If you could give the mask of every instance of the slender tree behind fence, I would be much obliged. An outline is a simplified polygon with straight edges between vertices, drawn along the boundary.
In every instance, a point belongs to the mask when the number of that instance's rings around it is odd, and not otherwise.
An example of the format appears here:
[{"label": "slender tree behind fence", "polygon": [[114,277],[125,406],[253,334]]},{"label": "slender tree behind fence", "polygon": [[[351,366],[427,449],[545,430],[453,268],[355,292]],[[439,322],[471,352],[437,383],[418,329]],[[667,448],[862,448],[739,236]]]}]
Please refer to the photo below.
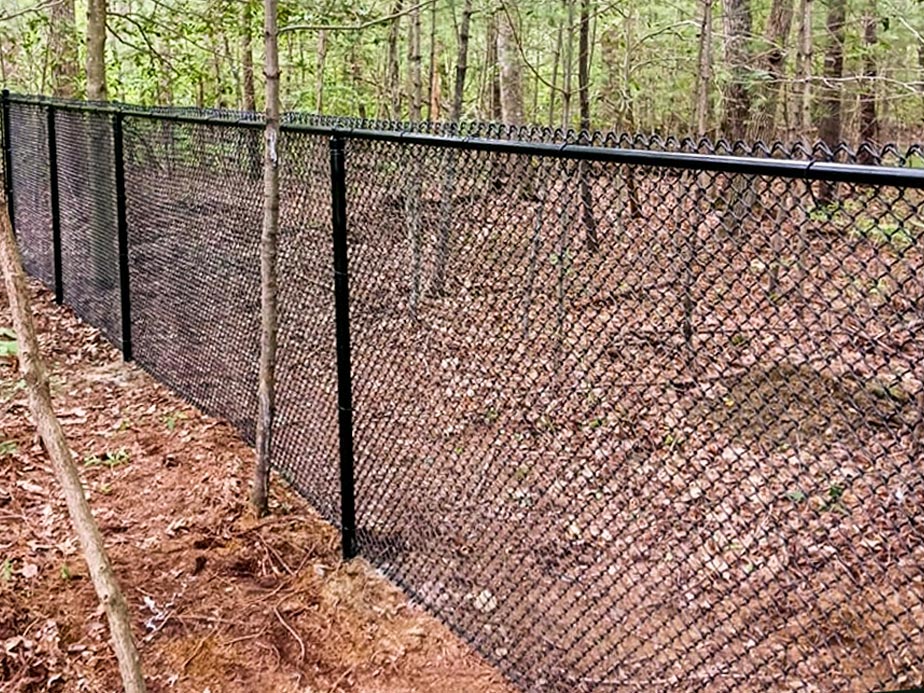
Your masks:
[{"label": "slender tree behind fence", "polygon": [[[924,433],[924,181],[919,150],[866,149],[868,162],[905,166],[852,166],[853,152],[584,135],[584,147],[570,133],[470,126],[408,127],[288,115],[280,134],[279,328],[274,464],[344,535],[344,555],[361,554],[453,627],[524,690],[876,691],[924,686],[923,485]],[[7,176],[18,236],[33,273],[50,285],[61,275],[64,300],[158,378],[205,410],[227,418],[252,442],[257,404],[260,194],[259,119],[236,113],[104,108],[15,97],[4,103]],[[77,173],[89,160],[68,157],[97,139],[107,125],[113,163],[98,173],[116,224],[105,235]],[[110,283],[95,281],[94,238],[115,247]],[[56,268],[54,218],[60,218],[60,267]]]}]

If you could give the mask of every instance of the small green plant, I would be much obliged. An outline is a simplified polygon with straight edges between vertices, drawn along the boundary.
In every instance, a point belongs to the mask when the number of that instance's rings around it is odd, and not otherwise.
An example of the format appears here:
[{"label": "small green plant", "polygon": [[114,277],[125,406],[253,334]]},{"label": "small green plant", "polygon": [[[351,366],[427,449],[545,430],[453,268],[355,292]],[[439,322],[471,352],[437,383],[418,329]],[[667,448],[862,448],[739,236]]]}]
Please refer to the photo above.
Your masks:
[{"label": "small green plant", "polygon": [[19,392],[25,389],[26,385],[24,379],[20,379],[10,384],[6,382],[0,382],[0,402],[4,403],[10,401]]},{"label": "small green plant", "polygon": [[904,250],[914,244],[915,238],[912,231],[894,219],[885,219],[876,221],[867,217],[859,220],[856,226],[856,230],[860,236],[864,237],[876,245],[890,245],[899,250]]},{"label": "small green plant", "polygon": [[806,499],[806,494],[800,489],[793,489],[786,492],[785,497],[789,500],[795,503],[800,503]]},{"label": "small green plant", "polygon": [[587,426],[592,430],[598,429],[603,426],[606,422],[604,418],[600,417],[596,417],[587,422]]},{"label": "small green plant", "polygon": [[732,345],[739,348],[747,345],[750,340],[746,335],[740,333],[736,333],[731,336],[730,341]]},{"label": "small green plant", "polygon": [[65,581],[69,581],[72,577],[69,567],[66,563],[61,565],[59,572],[61,579]]},{"label": "small green plant", "polygon": [[188,419],[188,416],[183,412],[172,412],[164,417],[164,423],[168,430],[169,431],[174,431],[179,421]]},{"label": "small green plant", "polygon": [[0,441],[0,459],[13,454],[18,451],[18,444],[14,441],[8,440],[6,441]]},{"label": "small green plant", "polygon": [[14,332],[8,328],[0,328],[0,358],[8,358],[15,357],[19,354],[18,344],[15,332]]},{"label": "small green plant", "polygon": [[130,462],[130,455],[126,449],[123,447],[114,452],[105,452],[102,456],[94,455],[90,455],[84,458],[84,466],[88,468],[103,467],[107,467],[111,470]]},{"label": "small green plant", "polygon": [[908,157],[906,164],[907,168],[919,169],[924,169],[924,155],[917,153],[915,153]]},{"label": "small green plant", "polygon": [[12,579],[13,567],[13,563],[11,559],[7,558],[0,564],[0,581],[4,582],[8,582]]},{"label": "small green plant", "polygon": [[840,210],[840,205],[833,203],[832,204],[819,206],[810,211],[809,217],[812,221],[825,222],[834,220],[835,216]]},{"label": "small green plant", "polygon": [[844,514],[848,514],[848,510],[841,502],[846,489],[842,485],[834,483],[828,489],[827,496],[823,502],[821,509],[824,511],[838,511]]}]

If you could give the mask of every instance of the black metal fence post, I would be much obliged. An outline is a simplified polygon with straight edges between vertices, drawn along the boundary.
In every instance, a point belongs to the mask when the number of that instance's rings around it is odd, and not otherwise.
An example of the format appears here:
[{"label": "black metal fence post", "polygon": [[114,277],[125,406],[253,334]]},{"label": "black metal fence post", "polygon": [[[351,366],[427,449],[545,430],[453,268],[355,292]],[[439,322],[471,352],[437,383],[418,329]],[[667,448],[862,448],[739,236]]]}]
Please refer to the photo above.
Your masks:
[{"label": "black metal fence post", "polygon": [[330,141],[331,189],[334,260],[336,334],[338,392],[338,407],[341,501],[342,549],[344,559],[350,559],[356,556],[355,498],[352,405],[351,348],[350,341],[349,288],[345,175],[345,151],[344,140],[335,134]]},{"label": "black metal fence post", "polygon": [[56,111],[54,105],[47,105],[47,129],[50,187],[51,218],[52,226],[53,264],[55,300],[59,305],[63,303],[63,282],[61,236],[60,202],[59,189],[57,156]]},{"label": "black metal fence post", "polygon": [[128,250],[128,232],[124,164],[123,137],[123,113],[117,110],[113,115],[113,145],[115,174],[117,217],[118,266],[120,283],[121,331],[123,359],[127,362],[133,360],[132,330],[130,296],[129,259]]},{"label": "black metal fence post", "polygon": [[9,219],[15,235],[14,201],[12,163],[12,147],[10,101],[10,92],[5,88],[2,92],[2,101],[0,101],[0,111],[2,111],[3,149],[4,183]]}]

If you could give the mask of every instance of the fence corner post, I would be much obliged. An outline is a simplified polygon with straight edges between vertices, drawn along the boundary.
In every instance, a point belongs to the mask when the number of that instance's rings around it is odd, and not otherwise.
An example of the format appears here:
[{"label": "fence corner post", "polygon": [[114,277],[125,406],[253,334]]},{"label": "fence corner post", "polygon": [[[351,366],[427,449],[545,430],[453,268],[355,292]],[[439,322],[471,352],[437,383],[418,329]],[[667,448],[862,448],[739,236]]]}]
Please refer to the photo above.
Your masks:
[{"label": "fence corner post", "polygon": [[124,361],[129,362],[133,360],[132,325],[131,314],[127,215],[123,139],[123,112],[119,109],[114,112],[112,123],[114,163],[116,194],[117,217],[118,267],[119,275],[122,351]]},{"label": "fence corner post", "polygon": [[3,142],[2,141],[3,153],[4,185],[9,219],[15,236],[16,228],[14,210],[14,204],[12,152],[11,118],[10,107],[10,93],[8,89],[3,89],[0,98],[0,116],[2,120]]},{"label": "fence corner post", "polygon": [[346,198],[346,178],[345,145],[342,137],[335,135],[330,138],[331,192],[333,240],[337,370],[339,445],[340,461],[342,555],[346,561],[357,556],[356,537],[352,395],[349,294]]},{"label": "fence corner post", "polygon": [[53,274],[55,301],[60,306],[63,302],[63,280],[61,234],[60,199],[58,170],[56,123],[56,107],[52,104],[47,104],[47,134],[49,177],[52,230]]}]

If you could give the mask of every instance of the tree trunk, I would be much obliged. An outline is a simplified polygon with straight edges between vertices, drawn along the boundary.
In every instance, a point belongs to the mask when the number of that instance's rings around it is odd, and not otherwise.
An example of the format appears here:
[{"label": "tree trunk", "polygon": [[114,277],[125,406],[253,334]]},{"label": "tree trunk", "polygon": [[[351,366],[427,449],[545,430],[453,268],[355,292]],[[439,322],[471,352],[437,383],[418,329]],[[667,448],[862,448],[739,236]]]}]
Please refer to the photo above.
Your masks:
[{"label": "tree trunk", "polygon": [[572,89],[574,30],[574,0],[565,0],[567,11],[567,17],[565,31],[564,52],[562,69],[563,75],[562,118],[562,127],[566,132],[571,126],[571,111]]},{"label": "tree trunk", "polygon": [[78,48],[77,41],[75,4],[74,0],[62,0],[51,5],[49,46],[53,57],[52,72],[52,92],[55,97],[72,98],[77,97],[78,89]]},{"label": "tree trunk", "polygon": [[705,135],[708,130],[710,118],[710,91],[711,87],[713,62],[712,57],[712,22],[713,0],[702,0],[702,17],[700,28],[697,63],[696,101],[695,110],[696,129],[698,135]]},{"label": "tree trunk", "polygon": [[918,59],[918,77],[919,85],[918,90],[922,97],[922,106],[920,110],[921,116],[921,122],[924,123],[924,26],[918,35],[917,57]]},{"label": "tree trunk", "polygon": [[264,0],[265,44],[265,63],[264,67],[266,108],[264,173],[264,213],[260,249],[261,287],[261,345],[259,371],[259,407],[256,440],[256,460],[252,499],[257,515],[262,516],[268,512],[269,475],[272,452],[272,437],[275,414],[275,372],[277,337],[277,249],[279,210],[279,181],[277,148],[280,129],[279,62],[278,51],[277,0]]},{"label": "tree trunk", "polygon": [[[420,211],[420,203],[422,190],[421,163],[418,157],[410,156],[408,162],[407,187],[405,197],[405,213],[408,239],[411,255],[411,268],[409,306],[412,319],[417,318],[422,282],[422,241]],[[420,122],[422,111],[422,83],[421,24],[419,8],[415,8],[411,13],[408,40],[409,100],[409,118],[414,123]]]},{"label": "tree trunk", "polygon": [[107,0],[88,0],[87,19],[87,54],[86,58],[87,88],[87,99],[91,101],[105,101],[107,97],[105,50],[106,38]]},{"label": "tree trunk", "polygon": [[[824,64],[824,80],[819,105],[819,137],[833,152],[840,142],[842,125],[841,120],[842,109],[841,96],[841,80],[843,75],[845,30],[846,0],[829,0],[826,22],[827,41]],[[823,181],[819,186],[819,201],[823,204],[831,204],[835,193],[835,185]]]},{"label": "tree trunk", "polygon": [[460,28],[458,48],[458,55],[451,118],[452,122],[458,124],[461,120],[466,76],[468,64],[468,55],[470,32],[470,25],[472,13],[472,0],[465,0]]},{"label": "tree trunk", "polygon": [[877,116],[876,97],[877,64],[875,53],[877,41],[877,13],[876,0],[868,0],[868,4],[863,20],[863,37],[864,41],[863,64],[864,79],[860,97],[859,132],[861,146],[858,159],[861,164],[872,164],[877,162],[872,149],[876,147],[879,133],[879,125]]},{"label": "tree trunk", "polygon": [[548,123],[549,127],[553,127],[555,123],[555,111],[558,86],[558,78],[561,56],[563,37],[563,29],[559,25],[556,38],[555,50],[553,56],[553,68],[549,98]]},{"label": "tree trunk", "polygon": [[[112,162],[104,154],[110,150],[111,132],[101,127],[103,120],[98,117],[89,117],[85,120],[88,168],[96,174],[90,176],[87,182],[90,201],[90,250],[93,281],[96,288],[102,291],[113,290],[118,265],[116,245],[113,241],[116,231],[115,210],[112,205],[110,184],[103,172],[112,170]],[[107,0],[88,0],[86,56],[87,98],[91,101],[105,101],[107,97],[107,88],[105,50],[106,40]]]},{"label": "tree trunk", "polygon": [[507,2],[505,11],[500,12],[498,27],[498,60],[500,68],[501,116],[505,124],[521,125],[523,121],[523,93],[521,63],[515,36],[515,29],[512,23],[514,19],[514,9],[512,3]]},{"label": "tree trunk", "polygon": [[731,74],[726,93],[726,108],[723,129],[726,135],[735,140],[743,140],[746,136],[746,131],[750,109],[750,96],[748,84],[751,64],[749,43],[752,29],[752,21],[750,0],[724,0],[727,30],[726,37],[726,61]]},{"label": "tree trunk", "polygon": [[[581,0],[579,38],[579,54],[578,58],[580,125],[581,132],[586,134],[589,141],[591,133],[590,93],[589,95],[590,74],[589,19],[591,11],[591,0]],[[582,219],[585,227],[586,235],[586,246],[589,252],[596,252],[599,246],[596,221],[593,208],[594,204],[589,170],[592,165],[582,161],[578,168],[581,192]]]},{"label": "tree trunk", "polygon": [[322,115],[324,111],[324,75],[327,51],[327,32],[323,29],[318,31],[317,42],[317,50],[315,98],[315,110],[318,115]]},{"label": "tree trunk", "polygon": [[15,331],[18,339],[20,371],[26,384],[32,417],[64,496],[73,528],[79,539],[97,596],[105,609],[124,690],[128,693],[143,693],[146,689],[139,656],[132,636],[130,615],[107,554],[104,542],[85,496],[81,482],[62,428],[53,410],[49,381],[42,359],[33,321],[24,272],[14,239],[5,202],[0,202],[0,258]]},{"label": "tree trunk", "polygon": [[796,98],[795,108],[797,125],[800,137],[806,138],[812,127],[811,108],[811,96],[812,92],[810,82],[812,75],[813,44],[812,17],[813,0],[800,0],[799,9],[799,21],[798,50],[796,66],[796,81],[797,87],[794,91]]},{"label": "tree trunk", "polygon": [[409,117],[412,122],[419,122],[422,116],[422,66],[421,43],[421,23],[419,7],[412,11],[410,18],[408,45],[409,85],[410,91],[408,100],[409,104]]},{"label": "tree trunk", "polygon": [[386,111],[388,119],[395,120],[400,119],[401,107],[401,94],[399,78],[400,72],[398,41],[400,29],[400,16],[403,6],[403,0],[396,0],[395,4],[392,9],[392,14],[397,16],[391,22],[388,30],[386,63],[385,96],[387,103]]},{"label": "tree trunk", "polygon": [[494,122],[498,122],[502,121],[500,83],[498,65],[497,47],[498,35],[496,14],[492,14],[488,26],[486,68],[489,72],[490,82],[490,119]]},{"label": "tree trunk", "polygon": [[[455,177],[458,154],[456,150],[448,149],[443,152],[443,177],[440,196],[440,225],[437,240],[434,275],[430,289],[431,295],[440,296],[445,292],[445,283],[450,245],[452,223],[455,217],[452,208],[452,201],[455,185]],[[472,0],[465,0],[459,37],[456,76],[451,114],[451,123],[458,124],[461,116],[467,67],[470,21],[472,13]]]},{"label": "tree trunk", "polygon": [[254,75],[252,40],[252,0],[244,0],[242,5],[241,28],[241,42],[240,46],[242,71],[242,91],[243,97],[242,106],[243,110],[250,112],[256,111],[256,97]]},{"label": "tree trunk", "polygon": [[439,119],[440,101],[441,97],[438,70],[438,48],[436,35],[437,17],[436,13],[437,3],[431,3],[430,18],[429,49],[429,91],[427,121],[433,122]]},{"label": "tree trunk", "polygon": [[765,31],[765,45],[760,57],[760,64],[767,76],[766,84],[762,85],[760,96],[754,105],[756,110],[752,115],[752,138],[757,139],[769,140],[773,137],[775,125],[777,121],[777,110],[783,86],[786,54],[793,18],[793,0],[772,0],[770,12]]}]

